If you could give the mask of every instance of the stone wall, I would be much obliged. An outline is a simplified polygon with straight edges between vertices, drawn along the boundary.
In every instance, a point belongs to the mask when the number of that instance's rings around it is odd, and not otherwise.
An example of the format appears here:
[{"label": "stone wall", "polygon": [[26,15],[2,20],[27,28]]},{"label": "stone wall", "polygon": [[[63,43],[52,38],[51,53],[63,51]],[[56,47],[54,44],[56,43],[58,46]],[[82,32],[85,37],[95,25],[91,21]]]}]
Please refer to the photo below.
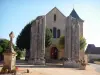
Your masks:
[{"label": "stone wall", "polygon": [[30,52],[30,56],[29,63],[32,64],[45,64],[45,58],[44,60],[45,54],[45,26],[46,22],[45,24],[46,20],[45,22],[45,16],[40,16],[36,18],[35,22],[32,26],[31,31],[31,43]]}]

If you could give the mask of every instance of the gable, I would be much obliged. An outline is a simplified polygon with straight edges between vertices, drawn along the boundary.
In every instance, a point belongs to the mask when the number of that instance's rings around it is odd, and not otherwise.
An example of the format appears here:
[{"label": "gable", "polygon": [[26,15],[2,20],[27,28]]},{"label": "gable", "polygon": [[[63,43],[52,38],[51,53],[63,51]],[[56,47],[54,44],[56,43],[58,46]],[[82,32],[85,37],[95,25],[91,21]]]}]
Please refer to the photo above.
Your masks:
[{"label": "gable", "polygon": [[53,12],[56,12],[54,13],[59,12],[61,14],[63,15],[61,16],[67,17],[62,13],[61,12],[58,8],[55,7],[45,15],[48,15]]},{"label": "gable", "polygon": [[57,27],[56,28],[61,30],[61,35],[65,34],[64,33],[63,29],[64,31],[64,27],[66,22],[66,18],[56,7],[54,8],[49,12],[46,14],[46,24],[47,28],[49,28],[53,30],[53,27]]},{"label": "gable", "polygon": [[85,52],[87,54],[100,54],[100,47],[95,47],[95,45],[93,44],[88,44],[87,48]]},{"label": "gable", "polygon": [[[55,25],[56,27],[57,23],[59,25],[63,25],[64,22],[65,24],[65,20],[66,18],[56,7],[54,8],[49,12],[46,14],[46,23],[50,26],[51,25]],[[56,18],[55,19],[55,17],[56,17]],[[55,22],[55,20],[56,20],[56,21]]]}]

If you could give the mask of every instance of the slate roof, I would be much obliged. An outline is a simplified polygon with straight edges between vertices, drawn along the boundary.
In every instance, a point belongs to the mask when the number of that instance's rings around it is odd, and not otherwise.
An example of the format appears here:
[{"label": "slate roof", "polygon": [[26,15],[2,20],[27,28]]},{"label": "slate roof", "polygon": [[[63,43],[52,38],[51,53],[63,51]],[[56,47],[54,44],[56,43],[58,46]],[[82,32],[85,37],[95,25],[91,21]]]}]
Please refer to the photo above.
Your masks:
[{"label": "slate roof", "polygon": [[40,15],[42,16],[39,16],[36,18],[37,20],[42,18],[44,15]]},{"label": "slate roof", "polygon": [[73,9],[71,13],[70,12],[70,16],[71,16],[81,21],[83,21],[78,15],[74,9]]},{"label": "slate roof", "polygon": [[85,52],[87,54],[100,54],[100,47],[95,47],[95,45],[93,44],[88,44],[87,48]]}]

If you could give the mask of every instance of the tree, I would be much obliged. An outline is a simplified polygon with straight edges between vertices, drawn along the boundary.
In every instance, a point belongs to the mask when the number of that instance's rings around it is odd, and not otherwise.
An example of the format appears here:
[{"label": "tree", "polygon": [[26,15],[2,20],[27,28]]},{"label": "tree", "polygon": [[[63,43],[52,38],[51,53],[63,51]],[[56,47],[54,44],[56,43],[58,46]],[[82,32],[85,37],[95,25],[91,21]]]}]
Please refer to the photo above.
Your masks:
[{"label": "tree", "polygon": [[[26,50],[26,55],[25,59],[26,61],[28,57],[29,58],[30,53],[29,48],[30,50],[30,44],[31,36],[30,38],[31,34],[31,26],[35,24],[32,23],[35,23],[35,20],[32,21],[23,28],[21,32],[18,36],[16,42],[17,47],[21,50],[27,49]],[[45,47],[47,47],[51,45],[52,41],[51,42],[52,37],[52,33],[51,33],[50,29],[46,28],[45,41]]]},{"label": "tree", "polygon": [[[16,42],[17,47],[19,47],[19,49],[30,49],[30,42],[31,36],[30,38],[31,34],[31,28],[32,24],[34,21],[34,20],[28,24],[24,27],[24,30],[23,28],[21,32],[18,36]],[[51,29],[46,28],[45,41],[45,47],[47,47],[51,45],[52,41],[52,34],[50,30]]]},{"label": "tree", "polygon": [[86,39],[84,37],[80,37],[80,50],[84,50],[86,45]]},{"label": "tree", "polygon": [[1,39],[0,41],[0,45],[3,50],[2,49],[1,53],[5,51],[9,46],[9,40],[5,39]]},{"label": "tree", "polygon": [[[5,39],[0,39],[0,60],[3,60],[3,52],[9,48],[9,42],[10,44],[9,40]],[[17,56],[19,59],[21,56],[21,51],[18,51],[17,47],[13,44],[13,47],[15,51],[16,51],[18,55]]]},{"label": "tree", "polygon": [[25,26],[24,29],[23,28],[21,32],[18,36],[17,39],[16,44],[19,49],[29,49],[30,47],[30,38],[31,28],[32,22],[31,22]]},{"label": "tree", "polygon": [[[86,45],[86,39],[84,37],[80,37],[80,50],[84,50],[84,49]],[[65,46],[65,37],[63,36],[61,36],[59,40],[59,46],[60,48],[64,48]]]},{"label": "tree", "polygon": [[3,60],[3,53],[9,46],[9,40],[5,39],[0,39],[0,60]]},{"label": "tree", "polygon": [[53,36],[50,30],[51,29],[46,28],[45,41],[45,47],[47,47],[51,45],[52,43],[52,38]]},{"label": "tree", "polygon": [[0,53],[3,52],[3,49],[0,45]]},{"label": "tree", "polygon": [[59,48],[64,49],[65,45],[64,47],[65,43],[64,45],[65,41],[65,40],[64,36],[61,36],[59,40]]},{"label": "tree", "polygon": [[2,56],[3,49],[0,45],[0,62],[3,58],[3,54]]},{"label": "tree", "polygon": [[22,56],[22,51],[18,50],[16,51],[17,53],[16,59],[20,59]]},{"label": "tree", "polygon": [[[19,50],[23,50],[26,49],[26,54],[25,59],[26,61],[29,57],[30,53],[29,48],[30,50],[30,44],[31,32],[31,28],[32,22],[29,23],[23,28],[21,32],[18,36],[16,42],[16,44],[19,49]],[[34,22],[34,21],[33,20],[33,22]]]}]

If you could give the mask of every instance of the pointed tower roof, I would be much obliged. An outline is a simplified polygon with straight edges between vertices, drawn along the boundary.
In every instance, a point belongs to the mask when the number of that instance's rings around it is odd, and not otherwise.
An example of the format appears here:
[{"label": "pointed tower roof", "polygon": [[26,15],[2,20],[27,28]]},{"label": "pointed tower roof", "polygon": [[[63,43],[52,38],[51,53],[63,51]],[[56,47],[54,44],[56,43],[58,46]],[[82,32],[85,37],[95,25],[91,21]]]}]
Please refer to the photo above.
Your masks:
[{"label": "pointed tower roof", "polygon": [[71,16],[79,20],[84,22],[85,21],[81,19],[78,15],[74,9],[73,9],[71,13],[70,12],[70,16]]}]

